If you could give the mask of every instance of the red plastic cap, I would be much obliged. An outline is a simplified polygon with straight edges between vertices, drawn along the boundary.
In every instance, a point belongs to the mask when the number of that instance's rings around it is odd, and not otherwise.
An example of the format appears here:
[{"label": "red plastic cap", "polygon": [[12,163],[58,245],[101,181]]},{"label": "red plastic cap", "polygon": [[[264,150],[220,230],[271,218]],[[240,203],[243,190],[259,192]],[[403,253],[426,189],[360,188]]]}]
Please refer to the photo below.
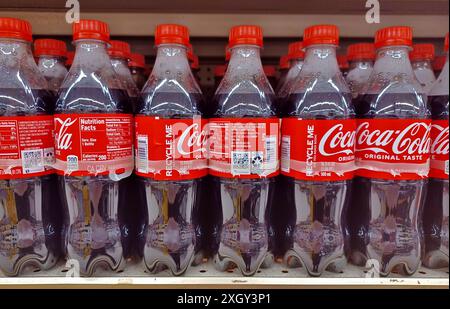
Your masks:
[{"label": "red plastic cap", "polygon": [[130,62],[129,60],[128,66],[131,67],[145,68],[145,59],[144,55],[136,53],[132,53],[130,57]]},{"label": "red plastic cap", "polygon": [[69,67],[72,65],[74,59],[75,53],[74,51],[68,51],[66,54],[67,58],[65,64],[68,68]]},{"label": "red plastic cap", "polygon": [[130,46],[127,42],[116,40],[111,40],[110,42],[111,46],[108,50],[108,55],[109,53],[110,57],[117,58],[130,59],[131,55],[131,50]]},{"label": "red plastic cap", "polygon": [[232,48],[237,45],[254,45],[262,47],[263,45],[263,32],[261,27],[254,25],[242,25],[236,26],[231,28],[229,35],[229,48]]},{"label": "red plastic cap", "polygon": [[276,70],[275,66],[271,65],[264,65],[263,68],[264,72],[267,77],[274,77],[276,74]]},{"label": "red plastic cap", "polygon": [[103,41],[108,42],[110,37],[109,28],[108,24],[101,21],[95,20],[80,20],[79,22],[73,23],[72,27],[73,35],[73,39],[74,41],[82,39],[88,39],[99,40]]},{"label": "red plastic cap", "polygon": [[294,42],[289,44],[288,47],[288,54],[291,60],[292,59],[304,59],[305,54],[303,48],[303,42],[299,41],[300,42]]},{"label": "red plastic cap", "polygon": [[339,45],[339,30],[337,26],[333,25],[317,25],[306,28],[304,31],[303,40],[303,47],[307,47],[311,45],[321,44],[330,45]]},{"label": "red plastic cap", "polygon": [[445,38],[444,45],[444,51],[447,52],[448,52],[449,48],[449,33],[447,33]]},{"label": "red plastic cap", "polygon": [[434,61],[432,62],[432,66],[434,71],[442,71],[443,68],[445,64],[446,60],[446,56],[442,55],[440,56],[435,57]]},{"label": "red plastic cap", "polygon": [[189,32],[188,28],[182,25],[174,24],[162,24],[157,26],[155,32],[155,45],[168,44],[178,44],[186,46],[190,45],[189,44]]},{"label": "red plastic cap", "polygon": [[31,42],[32,40],[32,31],[31,24],[27,21],[15,18],[0,17],[0,38],[9,38],[23,40]]},{"label": "red plastic cap", "polygon": [[348,46],[347,51],[347,57],[348,61],[353,61],[359,59],[375,60],[375,47],[373,43],[355,43],[357,44],[352,44]]},{"label": "red plastic cap", "polygon": [[231,51],[228,43],[225,48],[225,61],[228,62],[230,60],[231,56]]},{"label": "red plastic cap", "polygon": [[380,29],[376,32],[375,37],[375,47],[378,49],[387,46],[412,46],[412,28],[407,26],[394,26]]},{"label": "red plastic cap", "polygon": [[216,67],[215,65],[214,72],[214,76],[219,77],[223,77],[225,74],[227,67],[226,65],[217,65]]},{"label": "red plastic cap", "polygon": [[349,65],[347,55],[337,55],[337,60],[340,70],[345,70],[349,68]]},{"label": "red plastic cap", "polygon": [[281,70],[286,70],[290,68],[289,60],[290,61],[289,55],[284,55],[280,57],[279,68]]},{"label": "red plastic cap", "polygon": [[46,56],[67,57],[67,48],[65,42],[60,40],[50,39],[38,39],[34,41],[34,54],[37,58],[38,57],[45,55]]},{"label": "red plastic cap", "polygon": [[411,61],[422,60],[433,60],[435,55],[435,48],[433,44],[413,44],[413,49],[410,53],[410,59]]}]

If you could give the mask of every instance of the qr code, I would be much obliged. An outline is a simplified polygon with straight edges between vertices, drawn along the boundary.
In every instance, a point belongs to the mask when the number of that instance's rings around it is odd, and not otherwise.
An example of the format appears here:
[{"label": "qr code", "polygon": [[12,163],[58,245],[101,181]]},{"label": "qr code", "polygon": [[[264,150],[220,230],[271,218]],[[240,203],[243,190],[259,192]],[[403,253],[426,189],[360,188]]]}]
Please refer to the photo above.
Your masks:
[{"label": "qr code", "polygon": [[44,171],[44,161],[43,150],[41,149],[37,149],[35,150],[29,150],[23,151],[21,152],[23,173],[26,174],[35,173]]},{"label": "qr code", "polygon": [[248,152],[232,152],[232,156],[231,165],[232,174],[235,175],[250,174],[250,153]]}]

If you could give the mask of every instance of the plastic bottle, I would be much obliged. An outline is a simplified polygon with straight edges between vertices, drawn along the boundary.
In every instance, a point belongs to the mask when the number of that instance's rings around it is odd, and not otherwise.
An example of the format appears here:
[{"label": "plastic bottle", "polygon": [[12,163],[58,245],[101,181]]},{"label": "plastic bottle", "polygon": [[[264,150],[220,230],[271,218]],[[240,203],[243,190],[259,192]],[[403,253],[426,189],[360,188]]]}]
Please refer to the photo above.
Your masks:
[{"label": "plastic bottle", "polygon": [[351,258],[355,264],[371,266],[383,276],[388,275],[393,269],[412,275],[420,265],[420,240],[418,226],[419,212],[424,200],[425,186],[429,169],[430,127],[430,114],[422,88],[416,79],[409,58],[409,54],[412,44],[412,28],[404,26],[395,26],[377,30],[375,37],[375,45],[377,56],[372,74],[364,95],[359,101],[357,112],[358,122],[356,145],[357,176],[354,180],[354,191],[349,223],[349,230],[351,234],[352,249]]},{"label": "plastic bottle", "polygon": [[[347,73],[346,80],[352,93],[353,99],[355,99],[361,94],[362,94],[367,83],[373,70],[373,65],[375,58],[375,49],[373,43],[356,43],[348,46],[347,51],[347,57],[350,65],[348,75]],[[356,106],[355,101],[354,104]]]},{"label": "plastic bottle", "polygon": [[76,49],[74,61],[62,86],[56,108],[55,119],[56,170],[59,175],[64,202],[64,221],[65,253],[70,260],[77,264],[81,275],[92,275],[98,267],[107,267],[115,271],[122,271],[125,265],[124,253],[130,245],[129,227],[125,214],[128,210],[126,201],[127,187],[127,179],[133,171],[133,163],[132,146],[133,136],[131,108],[130,100],[112,65],[107,52],[107,47],[109,40],[108,24],[95,20],[81,20],[73,25],[73,39]]},{"label": "plastic bottle", "polygon": [[350,91],[339,68],[336,56],[336,51],[339,41],[339,29],[333,25],[317,25],[304,29],[303,44],[306,50],[304,64],[292,88],[289,98],[282,110],[281,169],[283,176],[281,185],[286,195],[286,206],[283,210],[284,217],[280,225],[284,230],[280,233],[289,249],[284,258],[291,264],[291,259],[298,259],[311,276],[320,276],[326,269],[339,271],[345,266],[344,241],[345,211],[348,205],[354,168],[354,143],[356,123],[354,110],[351,101]]},{"label": "plastic bottle", "polygon": [[410,53],[410,60],[416,77],[424,89],[425,93],[428,93],[436,80],[433,70],[432,66],[432,62],[434,59],[435,53],[434,44],[414,44],[413,49]]},{"label": "plastic bottle", "polygon": [[279,166],[278,154],[279,136],[279,121],[274,110],[274,93],[264,73],[260,57],[260,50],[263,44],[262,28],[251,25],[231,27],[229,38],[231,57],[226,73],[215,95],[214,111],[209,123],[209,170],[212,177],[213,211],[212,217],[213,225],[211,236],[214,241],[214,261],[218,269],[225,270],[233,264],[237,266],[244,275],[253,275],[264,262],[268,266],[274,257],[270,254],[271,246],[269,237],[270,229],[270,207],[273,197],[275,181]]},{"label": "plastic bottle", "polygon": [[53,121],[54,100],[47,88],[47,82],[35,63],[31,49],[32,35],[31,25],[26,21],[14,18],[0,17],[0,170],[0,271],[9,276],[18,276],[26,267],[33,266],[40,269],[48,269],[56,263],[60,254],[60,206],[59,196],[55,189],[57,185],[56,176],[52,167],[54,160]]}]

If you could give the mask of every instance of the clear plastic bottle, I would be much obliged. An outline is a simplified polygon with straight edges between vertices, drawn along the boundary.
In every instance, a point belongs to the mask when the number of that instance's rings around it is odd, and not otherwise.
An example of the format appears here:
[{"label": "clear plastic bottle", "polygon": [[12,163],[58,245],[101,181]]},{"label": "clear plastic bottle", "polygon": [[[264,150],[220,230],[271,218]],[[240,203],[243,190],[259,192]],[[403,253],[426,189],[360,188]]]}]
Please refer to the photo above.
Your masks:
[{"label": "clear plastic bottle", "polygon": [[293,84],[300,72],[302,67],[305,54],[303,48],[303,42],[300,41],[289,44],[288,49],[288,56],[290,60],[289,69],[287,74],[285,78],[285,81],[277,93],[278,100],[282,101],[286,100]]},{"label": "clear plastic bottle", "polygon": [[56,96],[57,93],[62,83],[68,72],[65,65],[67,50],[65,42],[63,41],[51,39],[38,39],[34,41],[34,53],[35,57],[38,57],[38,67],[40,71],[47,80],[49,90]]},{"label": "clear plastic bottle", "polygon": [[207,173],[205,120],[202,119],[202,95],[190,69],[187,57],[187,47],[189,43],[189,32],[185,26],[170,24],[156,26],[155,43],[157,47],[157,56],[153,70],[142,92],[139,106],[136,115],[136,171],[140,192],[140,218],[138,236],[139,244],[138,251],[143,260],[144,268],[153,273],[167,268],[175,275],[182,275],[193,261],[203,236],[203,230],[199,223],[198,187],[202,179]]},{"label": "clear plastic bottle", "polygon": [[274,109],[274,93],[264,73],[259,52],[263,44],[262,30],[259,26],[245,25],[233,27],[230,31],[229,42],[231,58],[225,75],[216,92],[212,117],[209,122],[209,170],[212,177],[213,211],[212,217],[213,225],[211,237],[214,241],[214,261],[218,269],[224,270],[231,265],[236,265],[245,276],[253,275],[263,263],[270,264],[273,257],[270,253],[271,248],[270,237],[270,208],[273,198],[275,179],[279,166],[278,154],[279,136],[279,122]]},{"label": "clear plastic bottle", "polygon": [[62,86],[56,108],[55,117],[56,168],[59,175],[64,204],[64,223],[65,251],[67,258],[78,264],[80,275],[92,275],[98,267],[107,267],[115,271],[121,271],[125,265],[125,247],[129,247],[129,226],[124,215],[127,211],[127,184],[127,179],[133,171],[132,136],[133,130],[130,100],[112,65],[107,52],[109,37],[108,24],[95,20],[81,20],[73,25],[73,39],[76,49],[74,61]]},{"label": "clear plastic bottle", "polygon": [[131,58],[128,64],[130,71],[132,77],[137,88],[140,90],[142,89],[146,81],[145,74],[144,75],[145,65],[145,58],[142,54],[132,53]]},{"label": "clear plastic bottle", "polygon": [[445,39],[444,49],[447,54],[446,62],[442,71],[428,95],[428,103],[431,110],[432,120],[431,137],[432,141],[431,148],[431,161],[427,197],[423,211],[422,217],[423,241],[423,248],[422,261],[425,266],[432,268],[448,267],[449,263],[449,60],[448,56],[449,38],[448,32]]},{"label": "clear plastic bottle", "polygon": [[[348,46],[347,51],[347,56],[350,66],[346,79],[352,93],[353,99],[355,99],[361,94],[362,94],[367,83],[373,70],[373,65],[375,58],[375,48],[373,43],[356,43]],[[354,102],[354,106],[356,107],[356,102]]]},{"label": "clear plastic bottle", "polygon": [[11,276],[18,276],[28,265],[46,270],[56,264],[60,254],[60,199],[56,190],[57,182],[52,166],[54,162],[53,117],[54,104],[52,95],[48,92],[46,81],[35,63],[31,49],[32,36],[31,25],[26,21],[20,19],[0,17],[0,155],[0,273]]},{"label": "clear plastic bottle", "polygon": [[282,176],[280,185],[286,195],[286,207],[283,207],[283,216],[280,225],[283,229],[280,233],[283,237],[284,246],[288,248],[285,258],[289,264],[298,259],[311,276],[319,276],[327,269],[337,271],[342,269],[346,263],[344,252],[344,241],[345,211],[348,206],[351,185],[354,169],[354,141],[356,124],[350,91],[339,68],[336,56],[336,51],[339,41],[339,29],[333,25],[317,25],[304,29],[303,44],[306,50],[304,64],[292,87],[288,100],[282,109],[281,166]]},{"label": "clear plastic bottle", "polygon": [[416,77],[424,89],[424,93],[428,93],[436,80],[433,70],[432,66],[432,62],[435,56],[435,50],[433,44],[414,44],[413,49],[410,53],[410,60]]},{"label": "clear plastic bottle", "polygon": [[132,104],[132,109],[134,112],[140,92],[133,80],[128,64],[128,60],[129,60],[131,56],[131,52],[129,44],[125,42],[116,40],[110,40],[110,46],[108,50],[108,54],[110,57],[112,66],[117,74],[119,79],[122,83],[123,87],[127,92]]},{"label": "clear plastic bottle", "polygon": [[375,46],[377,50],[377,56],[372,74],[365,92],[359,101],[357,110],[358,124],[356,143],[357,176],[354,180],[352,207],[349,213],[349,229],[351,237],[351,258],[355,264],[373,266],[384,277],[395,269],[412,275],[419,267],[421,250],[418,224],[419,212],[424,200],[426,179],[429,171],[430,125],[430,112],[427,107],[425,95],[421,86],[415,77],[409,58],[409,54],[412,44],[412,28],[404,26],[397,26],[379,29],[375,36]]}]

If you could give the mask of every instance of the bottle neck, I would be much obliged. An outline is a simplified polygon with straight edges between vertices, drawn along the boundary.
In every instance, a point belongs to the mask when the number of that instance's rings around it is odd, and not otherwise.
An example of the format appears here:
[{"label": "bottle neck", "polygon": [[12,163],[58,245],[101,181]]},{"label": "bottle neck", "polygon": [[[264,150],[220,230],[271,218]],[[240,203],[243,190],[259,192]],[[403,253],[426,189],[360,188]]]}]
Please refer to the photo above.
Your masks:
[{"label": "bottle neck", "polygon": [[157,54],[152,74],[153,75],[159,78],[167,78],[176,79],[176,75],[182,72],[191,72],[191,71],[187,56],[187,49],[185,46],[176,44],[164,44],[158,46],[157,50]]},{"label": "bottle neck", "polygon": [[378,50],[376,60],[374,66],[374,73],[389,73],[395,75],[401,74],[412,79],[414,78],[414,75],[411,63],[409,57],[410,48],[406,46],[388,46]]},{"label": "bottle neck", "polygon": [[230,72],[233,76],[238,74],[241,78],[245,78],[249,76],[253,76],[256,74],[264,74],[263,68],[261,60],[260,53],[261,48],[257,46],[253,45],[235,45],[231,50],[231,55],[230,60],[228,65],[227,74]]},{"label": "bottle neck", "polygon": [[301,71],[310,73],[320,71],[321,76],[325,78],[331,78],[340,72],[340,71],[336,56],[336,46],[332,45],[312,45],[307,47],[305,53],[305,58],[303,66]]},{"label": "bottle neck", "polygon": [[413,69],[413,70],[420,69],[424,69],[433,71],[432,70],[432,65],[431,60],[427,59],[420,59],[411,62]]},{"label": "bottle neck", "polygon": [[371,69],[373,68],[373,64],[374,64],[372,60],[364,59],[358,59],[351,61],[349,66],[349,70],[358,69],[364,70]]},{"label": "bottle neck", "polygon": [[75,56],[73,61],[72,68],[80,67],[87,71],[95,71],[103,67],[111,67],[110,59],[107,53],[107,46],[106,42],[101,41],[97,40],[76,40],[75,43],[76,50],[75,51]]},{"label": "bottle neck", "polygon": [[130,69],[128,66],[127,60],[123,58],[111,58],[111,63],[113,67],[117,74],[122,76],[125,75],[130,75]]},{"label": "bottle neck", "polygon": [[38,67],[48,69],[61,66],[65,67],[65,58],[56,56],[40,56],[38,62]]}]

